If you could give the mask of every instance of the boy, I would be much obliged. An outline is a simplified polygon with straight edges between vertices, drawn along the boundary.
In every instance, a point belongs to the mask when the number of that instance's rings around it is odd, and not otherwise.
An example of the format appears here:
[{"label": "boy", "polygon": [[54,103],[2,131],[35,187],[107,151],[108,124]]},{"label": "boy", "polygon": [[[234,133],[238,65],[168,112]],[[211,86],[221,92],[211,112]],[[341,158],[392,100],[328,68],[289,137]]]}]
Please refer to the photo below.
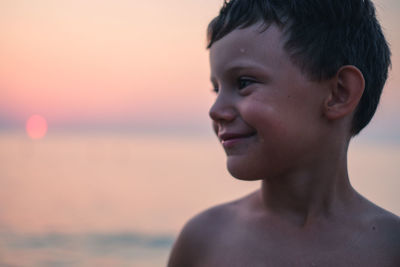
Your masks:
[{"label": "boy", "polygon": [[390,63],[390,51],[375,16],[375,10],[370,0],[233,0],[224,4],[219,15],[210,23],[208,32],[210,55],[211,78],[217,97],[210,111],[214,130],[227,154],[227,167],[232,176],[244,180],[262,180],[262,185],[259,190],[239,200],[212,208],[198,215],[186,224],[174,246],[168,266],[244,267],[249,266],[363,266],[400,267],[400,218],[378,207],[361,196],[350,185],[347,170],[347,149],[351,138],[360,132],[370,121],[376,109],[387,76]]}]

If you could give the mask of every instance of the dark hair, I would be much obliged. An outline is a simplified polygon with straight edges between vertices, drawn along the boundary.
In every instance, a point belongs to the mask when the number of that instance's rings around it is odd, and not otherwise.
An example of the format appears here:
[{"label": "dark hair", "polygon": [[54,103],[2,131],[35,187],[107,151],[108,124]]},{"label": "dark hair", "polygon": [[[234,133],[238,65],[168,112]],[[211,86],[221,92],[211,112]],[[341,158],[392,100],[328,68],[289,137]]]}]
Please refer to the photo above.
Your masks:
[{"label": "dark hair", "polygon": [[208,48],[229,33],[237,28],[244,28],[262,21],[266,26],[275,22],[282,30],[287,38],[285,49],[289,54],[294,63],[307,73],[310,79],[319,80],[331,78],[335,75],[341,66],[348,65],[354,65],[363,73],[365,81],[365,89],[354,116],[351,134],[356,135],[370,122],[377,108],[382,90],[388,75],[388,69],[391,63],[390,59],[391,53],[379,23],[376,18],[374,4],[369,0],[233,0],[225,1],[218,16],[212,20],[208,27]]}]

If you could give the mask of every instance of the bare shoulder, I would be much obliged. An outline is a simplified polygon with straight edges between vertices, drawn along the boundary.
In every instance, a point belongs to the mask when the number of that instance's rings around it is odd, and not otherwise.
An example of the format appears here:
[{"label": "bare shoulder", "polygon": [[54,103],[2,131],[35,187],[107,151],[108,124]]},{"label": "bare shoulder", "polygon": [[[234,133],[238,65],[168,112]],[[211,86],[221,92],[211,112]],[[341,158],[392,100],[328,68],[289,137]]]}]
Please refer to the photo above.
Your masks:
[{"label": "bare shoulder", "polygon": [[381,208],[377,208],[379,209],[371,216],[369,221],[371,225],[372,230],[377,232],[382,239],[383,242],[385,242],[392,247],[397,247],[399,253],[400,251],[400,218],[394,214]]},{"label": "bare shoulder", "polygon": [[364,237],[363,243],[371,249],[375,249],[371,253],[372,257],[375,253],[385,257],[388,262],[388,266],[393,266],[389,264],[395,263],[395,266],[400,266],[400,217],[399,217],[392,213],[379,207],[372,203],[369,204],[368,212],[363,216],[364,220],[364,224],[367,233]]},{"label": "bare shoulder", "polygon": [[236,217],[241,206],[245,204],[250,196],[247,196],[241,199],[213,207],[202,212],[191,219],[186,223],[175,242],[174,246],[170,255],[168,266],[170,267],[179,266],[193,266],[205,258],[205,255],[211,251],[215,250],[216,241],[221,238],[227,228],[234,223]]},{"label": "bare shoulder", "polygon": [[[400,217],[378,206],[373,203],[368,201],[367,205],[367,213],[366,211],[363,217],[365,223],[366,222],[371,229],[371,230],[376,231],[387,234],[390,240],[397,239],[399,242],[400,238]],[[382,235],[385,236],[387,235]]]}]

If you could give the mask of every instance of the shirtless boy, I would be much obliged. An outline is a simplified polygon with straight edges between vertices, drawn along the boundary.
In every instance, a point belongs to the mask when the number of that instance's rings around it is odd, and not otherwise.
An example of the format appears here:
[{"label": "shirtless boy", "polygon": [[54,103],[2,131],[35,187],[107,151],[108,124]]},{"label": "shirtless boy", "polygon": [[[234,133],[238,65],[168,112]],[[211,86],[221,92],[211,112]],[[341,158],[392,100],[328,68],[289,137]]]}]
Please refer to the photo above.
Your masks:
[{"label": "shirtless boy", "polygon": [[349,181],[347,169],[347,151],[350,140],[368,124],[374,114],[387,76],[390,63],[390,51],[375,16],[375,10],[370,0],[233,0],[225,3],[219,15],[209,24],[208,35],[210,54],[211,78],[216,94],[216,100],[210,110],[214,130],[226,152],[228,171],[236,178],[250,181],[261,180],[262,184],[259,190],[239,200],[212,208],[198,215],[187,223],[176,242],[169,259],[168,267],[244,267],[261,266],[266,267],[319,266],[346,267],[351,266],[400,267],[400,218],[370,202],[355,191]]}]

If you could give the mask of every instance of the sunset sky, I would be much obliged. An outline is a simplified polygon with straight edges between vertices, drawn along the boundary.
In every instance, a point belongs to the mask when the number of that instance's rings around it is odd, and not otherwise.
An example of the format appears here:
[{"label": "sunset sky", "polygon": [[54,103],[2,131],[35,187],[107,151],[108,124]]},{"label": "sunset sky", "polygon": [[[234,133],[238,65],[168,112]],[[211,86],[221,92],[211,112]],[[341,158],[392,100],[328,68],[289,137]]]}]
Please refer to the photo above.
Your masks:
[{"label": "sunset sky", "polygon": [[[222,0],[173,0],[169,1],[107,0],[0,0],[0,130],[23,130],[27,119],[35,113],[47,119],[50,133],[57,129],[101,129],[134,130],[140,128],[162,128],[203,129],[209,126],[207,111],[214,98],[209,80],[208,53],[205,48],[205,31],[208,23],[217,13]],[[398,102],[400,95],[398,87],[400,83],[400,33],[398,29],[400,6],[399,0],[381,0],[376,2],[378,13],[393,51],[393,66],[377,116],[367,131],[371,136],[382,135],[396,139],[400,138],[400,106]]]}]

